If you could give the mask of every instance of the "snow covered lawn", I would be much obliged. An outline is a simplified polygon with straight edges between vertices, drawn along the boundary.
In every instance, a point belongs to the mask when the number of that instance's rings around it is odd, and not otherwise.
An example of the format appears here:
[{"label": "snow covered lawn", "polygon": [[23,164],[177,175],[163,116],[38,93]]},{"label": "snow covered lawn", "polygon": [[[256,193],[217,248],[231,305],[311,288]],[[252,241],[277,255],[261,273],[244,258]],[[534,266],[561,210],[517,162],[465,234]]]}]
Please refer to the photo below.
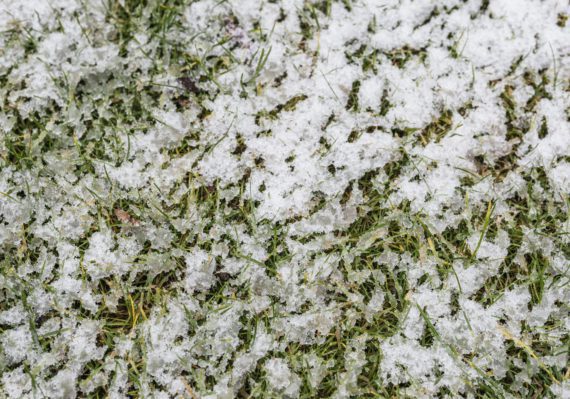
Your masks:
[{"label": "snow covered lawn", "polygon": [[130,398],[570,398],[570,4],[563,0],[0,0],[0,398]]}]

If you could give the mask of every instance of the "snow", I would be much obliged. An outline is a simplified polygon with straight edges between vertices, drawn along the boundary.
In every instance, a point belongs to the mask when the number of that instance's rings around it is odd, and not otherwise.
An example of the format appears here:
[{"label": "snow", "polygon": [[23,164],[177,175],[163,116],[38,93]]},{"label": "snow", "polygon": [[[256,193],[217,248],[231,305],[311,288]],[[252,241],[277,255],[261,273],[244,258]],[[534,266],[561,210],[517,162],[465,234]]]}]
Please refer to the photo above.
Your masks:
[{"label": "snow", "polygon": [[91,395],[125,398],[133,391],[147,398],[319,397],[405,396],[416,397],[475,397],[483,385],[503,397],[569,396],[564,347],[570,328],[568,270],[570,167],[570,39],[567,2],[562,0],[330,1],[233,1],[202,0],[165,6],[152,1],[131,5],[121,0],[93,3],[73,0],[33,1],[0,2],[0,344],[0,397],[75,397]]}]

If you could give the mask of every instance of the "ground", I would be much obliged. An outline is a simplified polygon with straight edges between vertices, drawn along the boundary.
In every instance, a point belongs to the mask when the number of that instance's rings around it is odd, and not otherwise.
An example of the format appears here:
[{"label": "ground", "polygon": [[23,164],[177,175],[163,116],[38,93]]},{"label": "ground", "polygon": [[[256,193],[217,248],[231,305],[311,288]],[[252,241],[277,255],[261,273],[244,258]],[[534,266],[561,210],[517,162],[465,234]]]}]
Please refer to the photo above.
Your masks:
[{"label": "ground", "polygon": [[570,281],[570,5],[564,0],[165,0],[0,0],[0,398],[532,398],[570,398]]}]

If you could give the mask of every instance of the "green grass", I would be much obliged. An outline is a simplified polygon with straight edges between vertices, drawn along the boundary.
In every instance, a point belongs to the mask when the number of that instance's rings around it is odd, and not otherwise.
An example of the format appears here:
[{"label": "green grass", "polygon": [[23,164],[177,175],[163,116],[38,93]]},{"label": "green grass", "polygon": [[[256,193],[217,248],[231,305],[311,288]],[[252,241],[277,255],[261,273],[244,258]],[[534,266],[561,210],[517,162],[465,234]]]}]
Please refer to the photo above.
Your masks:
[{"label": "green grass", "polygon": [[[138,47],[153,64],[147,73],[118,71],[101,83],[87,74],[73,86],[64,74],[52,79],[71,107],[92,109],[81,136],[63,117],[61,106],[50,100],[43,114],[36,111],[24,117],[5,103],[3,111],[15,118],[11,133],[1,135],[0,166],[35,177],[0,194],[0,201],[19,204],[30,197],[45,195],[65,199],[61,181],[73,176],[58,176],[58,168],[47,164],[45,155],[74,164],[70,173],[78,180],[103,168],[105,177],[93,186],[86,184],[87,196],[76,195],[94,221],[84,235],[71,243],[79,249],[80,279],[103,301],[94,314],[76,300],[68,310],[52,302],[49,312],[40,316],[29,298],[38,287],[56,297],[52,284],[58,276],[25,269],[40,260],[45,243],[33,235],[27,223],[22,224],[17,243],[1,249],[0,312],[21,304],[35,349],[50,352],[65,328],[43,333],[37,332],[48,318],[96,319],[102,323],[96,342],[107,347],[106,357],[115,357],[117,340],[129,336],[134,345],[126,359],[129,397],[138,397],[149,376],[146,370],[147,343],[141,326],[154,316],[168,314],[168,303],[180,298],[186,265],[180,253],[196,247],[212,254],[219,243],[227,247],[228,258],[246,263],[241,274],[256,266],[269,278],[279,282],[279,268],[295,259],[286,242],[309,245],[325,234],[291,235],[291,225],[336,203],[345,209],[357,189],[365,199],[356,207],[357,217],[348,227],[330,233],[331,245],[307,255],[307,265],[319,255],[338,258],[338,278],[316,282],[325,304],[336,303],[339,317],[333,329],[310,345],[288,340],[272,329],[273,322],[285,316],[281,298],[270,296],[271,305],[260,313],[242,312],[239,347],[225,359],[230,369],[238,354],[252,348],[259,325],[278,337],[281,348],[266,354],[247,377],[236,396],[244,398],[279,398],[267,383],[263,362],[272,357],[284,357],[294,372],[301,377],[300,398],[331,397],[338,388],[352,340],[365,336],[365,363],[356,381],[359,398],[405,398],[408,384],[394,385],[379,378],[383,358],[382,343],[399,334],[412,309],[420,312],[424,328],[420,344],[426,348],[442,345],[462,371],[475,370],[477,378],[465,378],[466,391],[478,398],[518,397],[514,382],[521,365],[538,368],[524,385],[530,397],[549,397],[549,386],[568,379],[568,367],[551,366],[540,359],[555,353],[568,353],[568,333],[560,339],[558,348],[548,340],[548,331],[563,331],[563,321],[550,318],[543,327],[521,326],[521,334],[529,338],[524,342],[506,329],[502,330],[511,363],[504,379],[478,367],[473,360],[476,355],[447,341],[438,330],[438,322],[423,307],[411,300],[414,289],[424,286],[440,289],[451,278],[458,282],[451,304],[470,330],[470,316],[459,306],[458,296],[465,296],[455,265],[478,267],[478,253],[484,241],[494,240],[500,230],[508,234],[510,244],[496,274],[488,278],[477,292],[467,298],[488,309],[514,288],[523,287],[530,294],[529,310],[540,306],[548,289],[569,285],[568,273],[554,275],[545,249],[538,248],[518,257],[526,228],[551,240],[566,258],[570,250],[559,231],[570,215],[568,197],[561,202],[540,193],[552,191],[546,171],[539,167],[523,170],[517,163],[518,141],[509,153],[492,163],[482,155],[474,157],[478,171],[458,170],[462,175],[461,194],[464,200],[465,219],[440,233],[431,228],[427,211],[413,212],[409,200],[394,204],[390,195],[398,191],[399,179],[413,175],[415,169],[435,166],[408,151],[415,144],[425,147],[452,135],[458,116],[466,116],[475,107],[469,102],[457,111],[445,108],[424,127],[394,127],[388,132],[402,143],[394,160],[349,182],[335,199],[317,191],[306,214],[278,222],[258,217],[259,202],[251,198],[251,169],[231,186],[205,181],[194,168],[224,140],[230,140],[230,129],[212,141],[198,124],[211,116],[210,104],[218,95],[232,91],[219,82],[237,67],[248,67],[239,82],[240,97],[253,100],[262,96],[265,83],[260,78],[272,53],[271,32],[262,31],[258,22],[252,33],[260,47],[248,60],[240,60],[233,52],[227,32],[203,32],[187,38],[181,18],[190,1],[106,1],[106,22],[114,27],[109,40],[118,46],[120,57],[128,57],[132,46]],[[172,101],[181,112],[191,104],[199,109],[196,125],[179,143],[163,150],[171,161],[198,152],[187,177],[166,191],[157,186],[126,190],[116,185],[106,170],[133,159],[132,141],[137,133],[168,124],[153,115],[152,110],[161,108],[165,101]],[[173,236],[168,254],[148,242],[132,262],[134,272],[93,281],[83,263],[91,234],[108,229],[115,235],[140,234],[139,225],[161,226]],[[194,293],[202,308],[199,313],[186,308],[189,338],[199,334],[210,315],[222,315],[238,304],[246,304],[258,296],[250,282],[242,283],[221,268],[222,257],[214,255],[216,283],[207,291]],[[524,71],[520,78],[533,92],[525,104],[516,104],[513,85],[505,84],[497,99],[504,109],[506,139],[522,139],[531,130],[525,114],[534,114],[541,99],[553,99],[548,71]],[[363,74],[378,75],[383,61],[403,70],[412,62],[425,63],[428,50],[406,46],[383,52],[356,41],[345,44],[347,63],[358,65]],[[300,10],[299,51],[308,53],[306,42],[314,40],[330,18],[333,1],[306,1]],[[521,173],[528,191],[503,200],[495,198],[471,204],[472,188],[485,179],[500,183],[511,172]],[[282,103],[257,112],[254,122],[263,129],[257,136],[272,136],[270,123],[303,107],[310,93],[297,93]],[[408,256],[420,265],[428,258],[435,260],[438,280],[427,271],[412,285],[406,267],[382,263],[378,258],[387,252]],[[359,98],[364,79],[353,80],[343,108],[352,114],[365,112],[383,119],[394,106],[386,89],[381,94],[381,107],[376,110],[363,110]],[[187,395],[212,390],[217,381],[201,365],[180,363],[180,373],[188,384]],[[30,32],[16,28],[4,34],[11,45],[22,46],[28,55],[37,51],[37,38]],[[369,320],[363,315],[361,305],[350,299],[359,294],[367,303],[377,290],[384,294],[383,308]],[[311,353],[329,365],[319,386],[311,386],[307,358]],[[326,131],[339,117],[333,113],[322,127],[317,154],[322,158],[335,146]],[[256,239],[269,256],[260,260],[242,248],[239,230]],[[105,359],[87,362],[77,384],[89,384],[105,366]],[[83,37],[92,45],[106,42],[97,29],[76,17]],[[58,366],[43,371],[31,364],[22,365],[36,387],[36,379],[54,377]],[[385,130],[373,124],[349,132],[346,142],[354,145],[364,135]],[[231,155],[240,158],[248,148],[245,137],[237,133]],[[135,37],[140,29],[157,43],[151,55]],[[109,393],[106,384],[86,395],[91,398],[105,398]],[[449,49],[453,59],[461,59],[460,36]],[[181,233],[176,225],[178,219],[192,219],[191,229]],[[548,137],[550,127],[544,117],[540,122],[539,139]],[[200,51],[191,49],[204,34],[211,46]],[[448,10],[435,7],[425,24]],[[160,83],[164,75],[177,76],[176,84]],[[466,240],[474,234],[480,235],[473,251]],[[1,353],[0,374],[11,371]],[[298,312],[314,310],[315,304],[306,301]],[[116,306],[104,298],[119,293]],[[156,263],[169,266],[156,273],[152,270]],[[508,212],[496,215],[498,205],[507,206]],[[567,15],[559,14],[557,24],[566,24]],[[113,90],[101,91],[99,86],[113,83]],[[508,72],[514,78],[521,59]],[[254,164],[262,169],[265,160],[259,156]],[[374,180],[382,173],[387,177],[380,185]],[[339,2],[350,12],[352,1]],[[279,86],[286,75],[275,78],[274,85]],[[373,34],[377,24],[375,18],[368,29]],[[294,153],[285,160],[289,165],[296,160]],[[337,170],[333,163],[327,169],[334,176]],[[0,76],[3,85],[8,85],[7,74]],[[485,13],[489,2],[483,2],[480,12]],[[455,394],[441,389],[441,397]],[[55,123],[60,134],[50,134]],[[0,334],[11,328],[0,324]],[[354,276],[367,274],[360,283]],[[318,50],[310,56],[317,61]],[[340,101],[328,80],[332,93]]]}]

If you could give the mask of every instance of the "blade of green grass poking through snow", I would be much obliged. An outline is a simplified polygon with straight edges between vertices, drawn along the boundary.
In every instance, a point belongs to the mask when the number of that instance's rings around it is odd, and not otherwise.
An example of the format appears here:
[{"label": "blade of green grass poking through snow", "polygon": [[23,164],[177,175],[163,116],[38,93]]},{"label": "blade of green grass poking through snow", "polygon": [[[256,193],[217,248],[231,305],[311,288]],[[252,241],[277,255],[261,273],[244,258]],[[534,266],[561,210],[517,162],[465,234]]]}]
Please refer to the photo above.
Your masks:
[{"label": "blade of green grass poking through snow", "polygon": [[491,201],[488,202],[487,210],[484,221],[484,224],[478,241],[476,247],[473,252],[472,255],[471,260],[475,259],[478,251],[482,243],[485,236],[490,223],[492,214],[495,207],[495,202]]}]

